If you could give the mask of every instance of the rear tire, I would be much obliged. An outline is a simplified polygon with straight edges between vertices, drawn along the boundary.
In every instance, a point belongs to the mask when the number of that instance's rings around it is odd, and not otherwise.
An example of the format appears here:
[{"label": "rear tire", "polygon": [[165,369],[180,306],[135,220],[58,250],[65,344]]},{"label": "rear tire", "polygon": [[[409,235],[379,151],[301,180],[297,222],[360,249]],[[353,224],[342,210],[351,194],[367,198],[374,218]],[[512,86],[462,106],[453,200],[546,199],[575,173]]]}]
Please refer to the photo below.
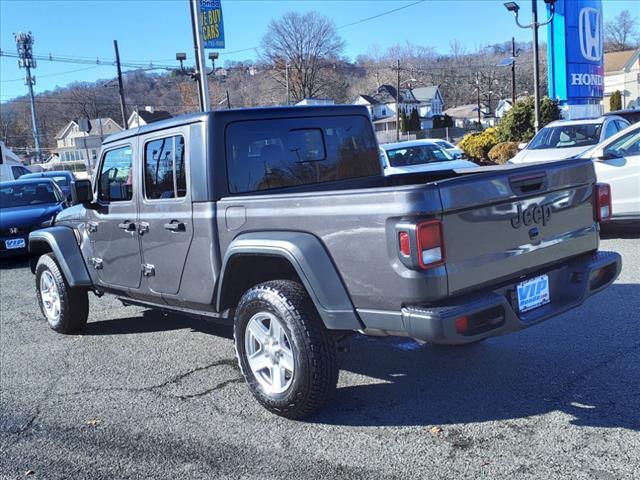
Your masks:
[{"label": "rear tire", "polygon": [[36,267],[36,286],[38,301],[42,312],[51,328],[57,332],[65,334],[74,333],[82,329],[87,323],[89,308],[87,289],[73,288],[69,286],[52,254],[45,254],[39,258]]},{"label": "rear tire", "polygon": [[324,326],[312,302],[303,286],[297,282],[286,280],[264,282],[252,288],[243,295],[236,311],[234,326],[234,339],[237,358],[243,375],[252,394],[262,406],[273,413],[288,418],[301,418],[309,415],[326,403],[335,391],[338,379],[337,350],[334,337]]}]

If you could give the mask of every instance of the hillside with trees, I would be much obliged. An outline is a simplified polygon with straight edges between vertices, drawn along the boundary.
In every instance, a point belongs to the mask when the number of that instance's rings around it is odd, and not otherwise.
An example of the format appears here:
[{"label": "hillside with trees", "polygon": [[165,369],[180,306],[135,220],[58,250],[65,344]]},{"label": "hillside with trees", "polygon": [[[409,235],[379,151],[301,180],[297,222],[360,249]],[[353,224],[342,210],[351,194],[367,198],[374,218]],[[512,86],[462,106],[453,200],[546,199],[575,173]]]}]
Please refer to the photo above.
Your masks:
[{"label": "hillside with trees", "polygon": [[[330,97],[338,103],[350,103],[358,94],[374,92],[381,83],[395,85],[397,81],[397,61],[400,61],[400,80],[403,86],[439,85],[447,108],[477,102],[477,87],[480,91],[481,102],[494,109],[500,98],[511,98],[511,83],[510,68],[496,66],[500,60],[511,56],[511,41],[485,46],[470,52],[458,41],[451,41],[449,52],[441,53],[429,46],[406,43],[383,49],[374,45],[353,60],[344,57],[344,40],[338,33],[332,21],[315,12],[299,13],[291,12],[268,24],[256,60],[228,61],[209,78],[211,109],[228,108],[227,97],[231,107],[267,106],[294,103],[306,97]],[[117,89],[112,77],[95,82],[77,82],[58,89],[37,94],[36,101],[42,144],[46,150],[55,147],[55,135],[72,119],[110,117],[121,123]],[[128,71],[123,78],[128,114],[147,105],[177,114],[198,110],[196,85],[189,75],[176,69],[169,71]],[[27,95],[0,104],[0,137],[19,152],[27,155],[33,147],[29,101]],[[516,60],[516,89],[519,96],[533,93],[532,55],[529,43],[518,43],[519,55]],[[542,92],[546,91],[546,58],[542,47],[541,66]]]}]

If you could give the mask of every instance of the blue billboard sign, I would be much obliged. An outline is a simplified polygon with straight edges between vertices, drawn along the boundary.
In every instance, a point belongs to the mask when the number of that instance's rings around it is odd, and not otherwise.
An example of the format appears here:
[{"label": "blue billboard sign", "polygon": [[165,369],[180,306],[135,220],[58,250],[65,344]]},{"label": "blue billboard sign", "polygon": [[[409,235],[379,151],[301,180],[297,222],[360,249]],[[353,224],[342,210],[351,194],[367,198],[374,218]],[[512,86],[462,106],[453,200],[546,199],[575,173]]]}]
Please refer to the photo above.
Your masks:
[{"label": "blue billboard sign", "polygon": [[199,8],[200,22],[202,42],[205,49],[220,49],[225,48],[224,32],[222,12],[221,0],[199,0]]},{"label": "blue billboard sign", "polygon": [[[602,11],[602,0],[558,0],[555,4],[555,15],[552,23],[548,28],[548,59],[549,93],[550,97],[560,100],[561,104],[567,106],[588,105],[599,106],[603,97],[604,81],[603,63],[604,47],[604,38]],[[595,112],[595,108],[580,108],[584,114],[588,111]]]}]

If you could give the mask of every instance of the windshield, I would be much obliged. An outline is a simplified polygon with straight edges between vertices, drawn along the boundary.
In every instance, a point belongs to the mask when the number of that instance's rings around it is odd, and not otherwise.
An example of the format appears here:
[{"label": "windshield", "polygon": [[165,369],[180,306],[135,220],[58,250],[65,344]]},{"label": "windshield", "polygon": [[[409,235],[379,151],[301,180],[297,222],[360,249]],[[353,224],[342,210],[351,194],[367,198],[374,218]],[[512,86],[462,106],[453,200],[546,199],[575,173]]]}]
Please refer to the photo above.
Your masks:
[{"label": "windshield", "polygon": [[536,150],[558,148],[564,148],[585,147],[599,143],[602,124],[575,124],[573,125],[562,125],[551,127],[546,127],[540,130],[538,134],[533,139],[527,148],[531,150]]},{"label": "windshield", "polygon": [[8,185],[0,188],[0,208],[8,208],[35,205],[60,203],[62,200],[51,182],[42,183],[29,183]]},{"label": "windshield", "polygon": [[433,144],[426,144],[424,145],[414,146],[403,148],[399,148],[391,150],[385,150],[391,167],[403,167],[438,162],[455,160],[450,154],[438,146]]},{"label": "windshield", "polygon": [[455,148],[453,145],[443,140],[438,140],[440,141],[433,142],[435,143],[441,147],[446,149],[447,148]]},{"label": "windshield", "polygon": [[69,186],[68,178],[64,176],[55,176],[51,178],[60,186],[66,187]]}]

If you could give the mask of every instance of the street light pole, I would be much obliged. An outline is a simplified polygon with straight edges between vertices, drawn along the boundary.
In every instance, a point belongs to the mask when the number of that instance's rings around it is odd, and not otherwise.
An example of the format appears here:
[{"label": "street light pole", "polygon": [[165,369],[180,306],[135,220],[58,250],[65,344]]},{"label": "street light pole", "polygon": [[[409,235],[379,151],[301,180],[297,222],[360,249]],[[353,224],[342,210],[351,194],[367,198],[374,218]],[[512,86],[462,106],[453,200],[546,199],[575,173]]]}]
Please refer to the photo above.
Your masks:
[{"label": "street light pole", "polygon": [[515,106],[516,100],[516,82],[515,69],[516,65],[515,58],[516,56],[515,39],[516,38],[512,37],[512,56],[513,60],[511,64],[512,98],[512,107]]},{"label": "street light pole", "polygon": [[532,6],[532,23],[528,25],[522,25],[519,21],[518,14],[520,8],[516,2],[511,1],[504,3],[507,10],[514,13],[517,26],[524,29],[531,28],[533,32],[534,80],[534,93],[535,115],[535,122],[534,124],[536,134],[539,130],[540,110],[539,85],[539,63],[538,28],[546,25],[552,22],[555,13],[555,9],[554,5],[556,0],[543,0],[550,5],[551,15],[549,19],[542,23],[538,23],[537,8],[537,0],[531,0]]},{"label": "street light pole", "polygon": [[199,0],[189,0],[190,8],[196,65],[195,75],[198,85],[200,110],[204,112],[208,110],[210,105],[204,54],[204,49],[201,36],[201,29],[199,11]]},{"label": "street light pole", "polygon": [[400,59],[397,59],[397,80],[396,103],[396,138],[398,142],[400,138]]},{"label": "street light pole", "polygon": [[536,133],[538,133],[540,121],[540,108],[539,85],[539,57],[538,34],[538,29],[537,0],[531,0],[532,8],[533,54],[534,84],[534,99],[535,107],[534,111],[535,113],[534,128]]}]

